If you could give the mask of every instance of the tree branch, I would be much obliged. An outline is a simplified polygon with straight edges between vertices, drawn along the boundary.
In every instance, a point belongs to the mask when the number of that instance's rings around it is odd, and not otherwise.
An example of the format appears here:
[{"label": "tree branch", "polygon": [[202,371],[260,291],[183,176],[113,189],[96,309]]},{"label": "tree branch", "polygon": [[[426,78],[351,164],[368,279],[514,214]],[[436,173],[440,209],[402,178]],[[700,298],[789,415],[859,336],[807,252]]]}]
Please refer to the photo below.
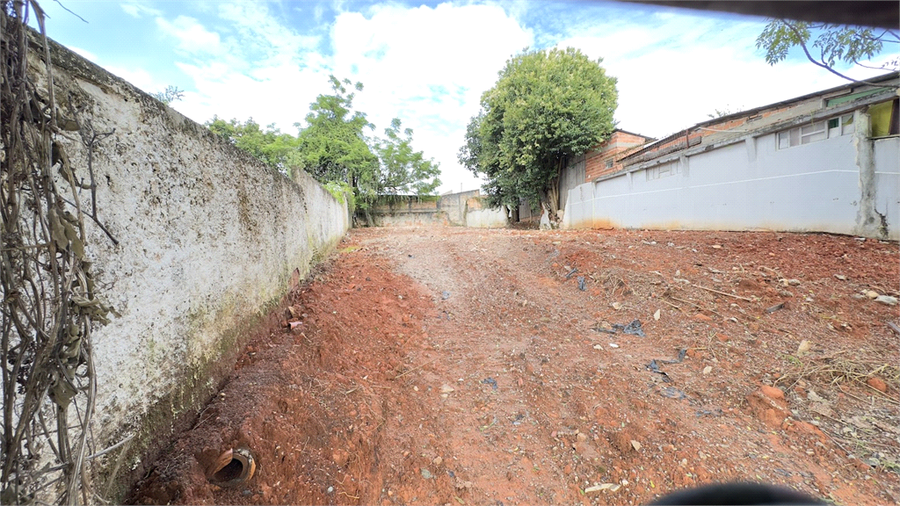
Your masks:
[{"label": "tree branch", "polygon": [[797,37],[798,43],[804,52],[809,61],[818,66],[846,80],[860,84],[864,84],[887,89],[898,89],[900,86],[894,85],[882,85],[863,80],[857,80],[843,74],[835,70],[831,67],[823,62],[818,61],[812,57],[798,30],[787,20],[781,20],[794,34]]}]

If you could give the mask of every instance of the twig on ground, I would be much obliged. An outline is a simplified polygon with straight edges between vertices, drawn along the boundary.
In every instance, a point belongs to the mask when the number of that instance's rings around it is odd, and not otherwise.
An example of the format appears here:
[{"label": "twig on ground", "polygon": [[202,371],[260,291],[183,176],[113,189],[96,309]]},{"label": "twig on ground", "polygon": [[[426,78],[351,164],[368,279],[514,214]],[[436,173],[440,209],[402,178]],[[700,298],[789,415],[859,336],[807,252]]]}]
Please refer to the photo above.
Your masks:
[{"label": "twig on ground", "polygon": [[690,285],[695,287],[725,296],[726,296],[749,302],[754,302],[754,300],[752,299],[737,295],[724,292],[710,288],[695,284]]},{"label": "twig on ground", "polygon": [[400,378],[410,373],[420,369],[437,361],[439,359],[435,359],[408,370],[394,378],[395,380]]}]

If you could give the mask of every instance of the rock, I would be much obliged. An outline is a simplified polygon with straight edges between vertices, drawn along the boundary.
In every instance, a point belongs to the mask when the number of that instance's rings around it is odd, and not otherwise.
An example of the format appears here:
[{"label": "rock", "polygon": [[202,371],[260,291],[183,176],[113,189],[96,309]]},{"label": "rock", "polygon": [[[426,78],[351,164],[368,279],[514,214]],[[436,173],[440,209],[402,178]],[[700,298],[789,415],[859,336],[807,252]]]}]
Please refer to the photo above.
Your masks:
[{"label": "rock", "polygon": [[661,310],[659,309],[657,309],[655,313],[653,315],[654,320],[659,320],[661,315]]},{"label": "rock", "polygon": [[827,402],[827,400],[818,395],[814,390],[809,390],[808,393],[807,397],[810,401],[823,403]]},{"label": "rock", "polygon": [[800,355],[804,354],[809,351],[810,347],[810,344],[808,340],[804,339],[803,339],[799,345],[798,347],[797,354]]},{"label": "rock", "polygon": [[782,282],[785,286],[799,286],[801,283],[799,279],[783,279]]},{"label": "rock", "polygon": [[867,379],[866,383],[873,388],[883,393],[887,391],[887,386],[884,381],[877,377],[871,377]]},{"label": "rock", "polygon": [[839,280],[844,281],[848,280],[847,279],[847,277],[843,275],[839,274],[834,274],[834,277]]},{"label": "rock", "polygon": [[642,446],[639,442],[635,440],[630,440],[631,444],[635,451],[640,451],[642,447]]},{"label": "rock", "polygon": [[427,480],[427,479],[431,479],[434,477],[432,473],[426,468],[421,468],[420,471],[422,477]]},{"label": "rock", "polygon": [[618,302],[614,302],[610,305],[614,308],[612,309],[618,310],[622,309],[622,304]]},{"label": "rock", "polygon": [[702,374],[707,375],[712,371],[712,366],[707,366],[703,369]]},{"label": "rock", "polygon": [[898,304],[898,300],[896,297],[885,295],[880,295],[873,299],[877,302],[887,305],[894,306]]},{"label": "rock", "polygon": [[455,390],[452,386],[445,384],[441,386],[441,393],[445,393],[445,394],[454,392]]},{"label": "rock", "polygon": [[[764,386],[749,395],[746,399],[749,407],[753,414],[763,422],[768,425],[775,428],[780,428],[784,419],[790,415],[787,409],[787,404],[783,392],[779,389],[772,387]],[[780,398],[772,397],[777,395],[781,394]]]},{"label": "rock", "polygon": [[768,397],[777,400],[784,400],[784,392],[779,388],[766,385],[762,385],[760,389],[761,392]]},{"label": "rock", "polygon": [[875,299],[880,296],[879,295],[878,293],[872,290],[869,290],[865,292],[865,294],[866,296],[871,299]]},{"label": "rock", "polygon": [[442,462],[442,457],[438,456],[434,458],[432,462],[435,466],[440,466]]},{"label": "rock", "polygon": [[712,318],[708,316],[701,313],[697,313],[699,314],[694,315],[694,319],[706,322],[711,322]]},{"label": "rock", "polygon": [[722,246],[718,244],[715,244],[711,246],[714,249],[721,249],[722,247]]},{"label": "rock", "polygon": [[335,449],[332,454],[332,459],[338,466],[343,467],[348,463],[350,456],[348,452],[342,449]]}]

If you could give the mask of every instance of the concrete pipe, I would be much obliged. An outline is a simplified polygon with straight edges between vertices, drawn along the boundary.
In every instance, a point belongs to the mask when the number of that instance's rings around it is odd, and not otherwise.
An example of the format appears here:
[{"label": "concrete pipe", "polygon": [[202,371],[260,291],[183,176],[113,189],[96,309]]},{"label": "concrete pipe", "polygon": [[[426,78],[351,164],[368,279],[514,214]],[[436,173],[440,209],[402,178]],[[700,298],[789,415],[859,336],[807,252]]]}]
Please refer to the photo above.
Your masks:
[{"label": "concrete pipe", "polygon": [[207,473],[208,479],[211,483],[224,487],[228,487],[237,486],[245,483],[253,477],[256,466],[255,460],[249,449],[245,448],[239,448],[235,449],[230,449],[220,455],[216,460]]}]

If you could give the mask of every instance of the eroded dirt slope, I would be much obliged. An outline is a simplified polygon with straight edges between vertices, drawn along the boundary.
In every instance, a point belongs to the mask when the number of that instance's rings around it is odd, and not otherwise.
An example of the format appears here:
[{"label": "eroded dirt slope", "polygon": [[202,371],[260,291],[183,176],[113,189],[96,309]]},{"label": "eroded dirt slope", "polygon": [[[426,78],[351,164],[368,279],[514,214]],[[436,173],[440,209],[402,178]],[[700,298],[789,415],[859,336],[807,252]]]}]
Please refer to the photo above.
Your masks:
[{"label": "eroded dirt slope", "polygon": [[[759,233],[622,231],[481,231],[451,228],[353,229],[330,265],[289,300],[300,323],[293,331],[274,326],[250,345],[220,395],[203,410],[192,430],[182,435],[135,491],[131,501],[149,503],[318,504],[640,504],[682,487],[718,481],[749,480],[783,485],[842,504],[900,503],[900,423],[898,361],[897,307],[874,301],[869,295],[897,296],[898,245],[838,236]],[[210,484],[205,473],[222,451],[243,446],[252,450],[258,464],[254,478],[235,488]],[[639,319],[644,336],[624,333],[621,327]]]}]

